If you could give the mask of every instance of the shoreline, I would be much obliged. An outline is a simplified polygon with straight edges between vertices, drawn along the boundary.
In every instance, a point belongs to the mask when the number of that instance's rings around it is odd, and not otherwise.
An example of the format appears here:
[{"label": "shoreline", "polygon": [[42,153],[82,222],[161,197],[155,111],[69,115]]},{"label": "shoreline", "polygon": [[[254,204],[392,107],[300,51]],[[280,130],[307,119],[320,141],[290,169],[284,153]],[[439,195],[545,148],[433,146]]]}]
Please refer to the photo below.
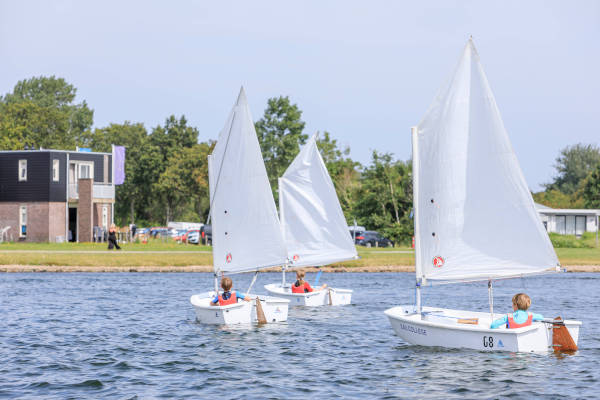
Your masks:
[{"label": "shoreline", "polygon": [[[10,273],[31,272],[163,272],[167,273],[190,272],[213,272],[213,267],[209,265],[171,266],[66,266],[44,265],[0,265],[0,272]],[[324,272],[333,273],[355,272],[368,273],[399,272],[414,272],[414,267],[405,265],[401,266],[393,265],[388,266],[339,267],[332,266],[319,268]],[[586,273],[595,272],[600,272],[600,265],[575,265],[571,266],[562,266],[568,272],[582,272]],[[280,272],[281,268],[275,268],[264,269],[263,272]],[[308,271],[316,269],[307,267]]]}]

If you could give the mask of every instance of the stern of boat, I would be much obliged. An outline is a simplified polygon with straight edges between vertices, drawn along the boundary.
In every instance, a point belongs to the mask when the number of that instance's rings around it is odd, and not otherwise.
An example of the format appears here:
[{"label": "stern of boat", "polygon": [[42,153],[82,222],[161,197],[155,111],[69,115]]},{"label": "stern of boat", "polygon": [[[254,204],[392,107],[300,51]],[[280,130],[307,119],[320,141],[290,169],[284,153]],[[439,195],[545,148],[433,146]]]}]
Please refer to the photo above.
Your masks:
[{"label": "stern of boat", "polygon": [[330,288],[323,290],[306,293],[292,293],[290,285],[283,288],[281,284],[269,284],[264,286],[265,290],[274,296],[288,299],[291,306],[312,306],[335,305],[345,305],[350,304],[353,291],[349,289],[342,289]]},{"label": "stern of boat", "polygon": [[223,324],[227,325],[242,324],[248,324],[252,322],[252,315],[255,314],[254,309],[254,302],[249,302],[241,301],[235,304],[223,306],[211,306],[210,303],[215,296],[215,292],[207,292],[191,296],[190,302],[194,307],[197,321],[206,324]]},{"label": "stern of boat", "polygon": [[[284,298],[279,297],[265,296],[258,296],[260,300],[263,311],[266,319],[268,323],[279,322],[283,322],[287,321],[288,313],[289,300]],[[253,322],[257,322],[256,307],[253,307]],[[252,302],[254,305],[255,301]]]}]

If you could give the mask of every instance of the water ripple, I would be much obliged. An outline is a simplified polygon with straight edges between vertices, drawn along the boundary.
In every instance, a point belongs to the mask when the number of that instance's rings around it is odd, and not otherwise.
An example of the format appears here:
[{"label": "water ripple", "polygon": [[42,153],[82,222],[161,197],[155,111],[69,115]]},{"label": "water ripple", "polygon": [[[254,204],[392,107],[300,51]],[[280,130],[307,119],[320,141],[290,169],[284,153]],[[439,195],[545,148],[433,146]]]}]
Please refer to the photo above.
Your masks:
[{"label": "water ripple", "polygon": [[[348,307],[290,308],[288,322],[263,326],[210,326],[197,324],[188,296],[211,287],[212,274],[93,273],[49,274],[0,274],[0,314],[3,320],[0,335],[0,397],[61,399],[98,398],[138,399],[157,398],[203,398],[216,397],[276,399],[335,398],[425,399],[512,398],[575,398],[592,399],[600,397],[600,372],[596,366],[600,355],[599,316],[595,306],[600,298],[600,274],[573,274],[498,282],[495,288],[496,308],[509,309],[511,295],[518,291],[527,291],[533,299],[533,310],[549,316],[561,315],[584,320],[579,351],[573,355],[494,353],[410,346],[394,335],[383,310],[392,306],[413,301],[413,275],[406,274],[326,274],[321,279],[334,286],[354,288],[354,304]],[[487,287],[479,283],[424,289],[424,304],[487,310]],[[255,288],[281,279],[278,274],[261,274]],[[234,276],[237,287],[247,287],[251,275]]]}]

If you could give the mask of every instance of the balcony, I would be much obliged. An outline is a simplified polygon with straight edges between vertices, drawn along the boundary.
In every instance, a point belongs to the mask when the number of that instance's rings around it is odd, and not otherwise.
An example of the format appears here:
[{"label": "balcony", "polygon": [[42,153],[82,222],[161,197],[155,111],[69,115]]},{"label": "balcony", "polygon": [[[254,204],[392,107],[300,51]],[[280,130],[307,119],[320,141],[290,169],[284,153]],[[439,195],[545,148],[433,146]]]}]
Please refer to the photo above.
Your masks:
[{"label": "balcony", "polygon": [[93,198],[104,199],[114,199],[115,197],[115,189],[114,185],[110,184],[94,184],[93,187]]},{"label": "balcony", "polygon": [[[98,199],[114,199],[115,195],[115,189],[114,185],[110,184],[96,184],[96,182],[93,186],[93,198]],[[75,200],[79,199],[78,188],[78,183],[69,183],[68,188],[68,198],[71,200]]]}]

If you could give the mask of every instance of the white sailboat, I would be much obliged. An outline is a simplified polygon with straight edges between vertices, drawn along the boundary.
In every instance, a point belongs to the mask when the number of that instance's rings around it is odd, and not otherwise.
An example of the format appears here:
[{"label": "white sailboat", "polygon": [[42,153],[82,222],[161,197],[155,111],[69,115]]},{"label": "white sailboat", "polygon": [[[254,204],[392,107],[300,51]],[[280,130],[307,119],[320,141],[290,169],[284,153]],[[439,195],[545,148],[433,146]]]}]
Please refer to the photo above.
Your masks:
[{"label": "white sailboat", "polygon": [[282,283],[266,284],[265,288],[270,294],[290,300],[290,305],[314,306],[351,304],[352,289],[331,288],[305,293],[292,293],[291,286],[285,282],[285,268],[309,266],[322,266],[336,262],[358,258],[356,248],[353,242],[332,181],[317,147],[317,134],[314,134],[303,147],[279,181],[279,204],[281,225],[288,256],[288,264],[283,267]]},{"label": "white sailboat", "polygon": [[259,300],[222,306],[211,306],[210,302],[219,291],[218,280],[220,274],[231,274],[252,271],[256,271],[251,285],[247,292],[249,293],[260,269],[282,265],[286,262],[287,256],[275,205],[260,148],[243,87],[228,119],[208,160],[212,226],[213,258],[215,285],[214,291],[191,295],[190,302],[194,307],[198,322],[213,324],[230,324],[287,321],[289,300],[267,296],[259,296]]},{"label": "white sailboat", "polygon": [[[492,280],[526,276],[559,270],[559,263],[551,243],[535,209],[534,204],[503,124],[497,106],[473,43],[470,38],[452,78],[440,91],[421,123],[412,129],[413,175],[416,281],[416,304],[393,307],[385,311],[397,335],[411,344],[492,351],[530,352],[550,350],[558,336],[553,330],[566,327],[576,346],[581,322],[569,320],[557,324],[538,322],[518,329],[489,329],[491,322],[503,314],[493,314]],[[426,284],[466,282],[471,281],[488,281],[490,312],[486,313],[421,306],[421,287]]]}]

